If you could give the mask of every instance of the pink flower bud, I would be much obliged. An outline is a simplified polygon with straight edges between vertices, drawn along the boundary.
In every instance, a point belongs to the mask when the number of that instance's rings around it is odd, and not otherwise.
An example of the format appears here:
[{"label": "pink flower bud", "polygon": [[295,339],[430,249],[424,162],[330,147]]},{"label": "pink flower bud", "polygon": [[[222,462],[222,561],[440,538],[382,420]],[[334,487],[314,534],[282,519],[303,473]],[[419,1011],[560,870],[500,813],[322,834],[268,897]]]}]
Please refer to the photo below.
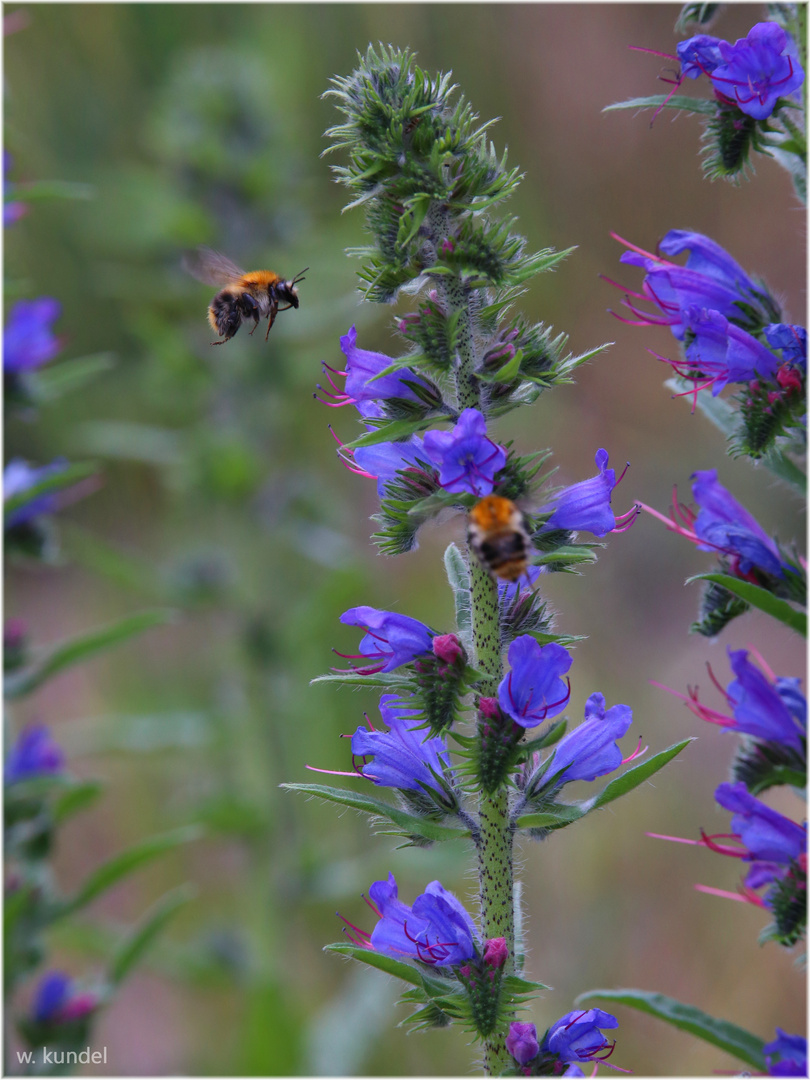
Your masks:
[{"label": "pink flower bud", "polygon": [[432,642],[433,653],[437,658],[447,664],[452,665],[456,663],[461,657],[464,657],[464,649],[458,637],[455,634],[435,635]]},{"label": "pink flower bud", "polygon": [[484,962],[494,968],[503,968],[509,953],[505,938],[501,937],[486,940],[484,954]]},{"label": "pink flower bud", "polygon": [[482,716],[488,719],[493,720],[498,719],[500,715],[500,710],[497,698],[491,698],[483,697],[479,699],[479,710]]}]

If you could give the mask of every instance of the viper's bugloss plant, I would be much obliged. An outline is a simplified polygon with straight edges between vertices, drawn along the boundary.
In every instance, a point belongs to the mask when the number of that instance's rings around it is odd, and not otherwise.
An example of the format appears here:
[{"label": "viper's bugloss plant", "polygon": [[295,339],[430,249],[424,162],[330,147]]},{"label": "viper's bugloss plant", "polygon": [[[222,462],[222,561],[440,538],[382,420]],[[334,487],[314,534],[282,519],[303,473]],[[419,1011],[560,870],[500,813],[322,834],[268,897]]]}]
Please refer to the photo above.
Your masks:
[{"label": "viper's bugloss plant", "polygon": [[[623,321],[640,326],[668,326],[683,352],[677,359],[652,354],[671,366],[677,376],[666,385],[686,397],[727,436],[729,453],[755,460],[806,499],[806,329],[787,320],[765,284],[748,273],[713,239],[686,229],[667,231],[655,254],[618,238],[628,249],[621,261],[646,271],[641,290],[625,294]],[[764,800],[774,787],[787,786],[803,796],[806,789],[807,701],[798,676],[777,675],[755,649],[727,649],[734,678],[725,688],[707,663],[712,682],[724,699],[724,708],[715,708],[691,686],[686,695],[670,688],[696,716],[737,736],[730,781],[718,785],[713,796],[723,812],[732,814],[728,832],[701,831],[701,839],[648,835],[698,846],[747,864],[747,871],[735,894],[707,885],[694,886],[707,895],[751,903],[771,915],[759,938],[791,949],[805,937],[807,902],[807,825],[774,809]],[[678,73],[668,96],[625,103],[620,107],[654,105],[709,114],[706,130],[706,170],[710,176],[736,177],[744,170],[751,150],[769,154],[790,170],[798,196],[805,201],[804,73],[806,65],[805,4],[774,4],[767,6],[771,21],[759,22],[736,44],[700,33],[677,45]],[[693,631],[713,639],[732,621],[754,608],[806,638],[807,565],[797,546],[773,537],[718,480],[718,468],[694,471],[691,478],[696,510],[674,500],[670,517],[643,506],[668,527],[720,560],[715,571],[695,575],[706,583]],[[718,1046],[757,1072],[772,1075],[806,1075],[807,1039],[778,1030],[772,1042],[652,990],[598,990],[581,995],[577,1002],[620,1002],[654,1015]],[[714,103],[675,96],[683,81],[706,75],[714,88]],[[718,5],[687,4],[677,27],[709,24]],[[668,258],[688,252],[685,266]],[[805,798],[797,815],[804,818]]]},{"label": "viper's bugloss plant", "polygon": [[[344,119],[327,133],[348,160],[334,171],[365,213],[370,244],[359,250],[361,294],[367,301],[409,304],[393,325],[405,351],[397,357],[363,348],[355,325],[338,340],[346,364],[324,363],[327,384],[318,395],[327,406],[355,406],[362,433],[347,439],[336,434],[341,459],[353,472],[376,479],[380,503],[375,540],[387,556],[412,550],[431,519],[452,514],[463,524],[481,499],[490,499],[514,521],[518,580],[500,580],[475,549],[449,545],[444,564],[455,601],[456,626],[437,632],[419,620],[418,614],[354,607],[340,621],[364,630],[357,654],[339,652],[350,663],[322,679],[383,689],[380,710],[388,731],[377,731],[368,717],[351,738],[355,774],[395,792],[395,804],[372,795],[310,784],[285,785],[369,813],[413,846],[466,837],[478,861],[477,917],[436,880],[409,906],[400,901],[394,875],[371,886],[369,903],[378,921],[369,931],[344,918],[347,943],[328,947],[406,980],[405,1001],[416,1008],[406,1021],[422,1028],[460,1022],[482,1042],[487,1074],[509,1074],[534,1044],[524,1038],[515,1058],[515,1015],[541,986],[523,978],[526,948],[518,928],[513,852],[516,837],[543,839],[638,786],[684,748],[686,740],[635,765],[587,800],[564,802],[560,796],[569,781],[601,778],[636,756],[617,746],[633,719],[629,705],[607,707],[600,693],[589,696],[584,722],[567,734],[563,713],[570,699],[571,639],[554,632],[539,590],[544,574],[593,562],[595,545],[578,541],[579,530],[601,538],[624,529],[637,510],[616,518],[610,503],[617,480],[604,448],[596,452],[597,476],[566,487],[550,487],[549,450],[522,452],[505,436],[504,415],[571,379],[576,368],[600,349],[576,357],[566,352],[566,337],[542,323],[531,325],[513,309],[528,280],[557,266],[570,251],[530,253],[513,220],[495,215],[521,178],[489,142],[487,130],[445,75],[431,76],[417,67],[409,51],[370,47],[351,76],[336,78],[330,93]],[[553,1074],[570,1062],[601,1059],[608,1044],[595,1028],[617,1026],[614,1017],[594,1012],[570,1014],[551,1028],[542,1046],[543,1067]]]}]

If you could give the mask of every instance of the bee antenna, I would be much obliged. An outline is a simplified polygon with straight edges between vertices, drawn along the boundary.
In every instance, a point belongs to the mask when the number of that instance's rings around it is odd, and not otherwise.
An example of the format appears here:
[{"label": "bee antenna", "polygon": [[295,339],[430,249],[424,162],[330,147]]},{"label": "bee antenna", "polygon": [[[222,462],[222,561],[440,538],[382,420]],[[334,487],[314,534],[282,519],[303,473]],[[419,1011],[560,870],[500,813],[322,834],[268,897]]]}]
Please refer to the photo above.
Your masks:
[{"label": "bee antenna", "polygon": [[310,269],[307,267],[294,277],[290,285],[294,285],[296,284],[304,279],[303,275]]}]

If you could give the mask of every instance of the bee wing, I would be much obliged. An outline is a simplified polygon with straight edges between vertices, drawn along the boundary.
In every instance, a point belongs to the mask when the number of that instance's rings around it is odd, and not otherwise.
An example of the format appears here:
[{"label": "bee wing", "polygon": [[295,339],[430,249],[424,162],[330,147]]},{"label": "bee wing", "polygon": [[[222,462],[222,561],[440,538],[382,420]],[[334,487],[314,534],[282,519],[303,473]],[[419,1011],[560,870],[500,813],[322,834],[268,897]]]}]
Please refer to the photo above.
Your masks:
[{"label": "bee wing", "polygon": [[207,247],[202,246],[195,251],[184,254],[182,262],[185,270],[194,278],[208,285],[220,287],[235,281],[243,276],[244,271],[223,254]]}]

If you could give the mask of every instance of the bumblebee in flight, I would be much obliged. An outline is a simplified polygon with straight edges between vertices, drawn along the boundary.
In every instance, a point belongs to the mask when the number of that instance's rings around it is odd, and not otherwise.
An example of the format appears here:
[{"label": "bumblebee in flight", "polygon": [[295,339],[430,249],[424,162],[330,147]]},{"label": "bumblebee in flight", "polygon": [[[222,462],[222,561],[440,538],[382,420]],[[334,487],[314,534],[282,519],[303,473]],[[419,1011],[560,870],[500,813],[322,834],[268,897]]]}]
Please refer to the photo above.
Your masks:
[{"label": "bumblebee in flight", "polygon": [[[278,312],[299,306],[297,287],[308,267],[289,281],[283,280],[277,273],[267,270],[245,272],[224,255],[207,247],[201,247],[184,258],[184,266],[188,273],[205,284],[217,286],[221,289],[214,297],[208,309],[208,320],[212,328],[221,337],[211,345],[226,343],[237,333],[243,321],[253,320],[254,325],[250,333],[254,333],[261,319],[268,317],[266,342]],[[279,303],[286,303],[286,307],[279,307]]]},{"label": "bumblebee in flight", "polygon": [[510,582],[516,582],[527,570],[531,543],[524,515],[514,502],[501,496],[490,495],[478,501],[469,512],[468,523],[468,543],[480,563],[495,577]]}]

